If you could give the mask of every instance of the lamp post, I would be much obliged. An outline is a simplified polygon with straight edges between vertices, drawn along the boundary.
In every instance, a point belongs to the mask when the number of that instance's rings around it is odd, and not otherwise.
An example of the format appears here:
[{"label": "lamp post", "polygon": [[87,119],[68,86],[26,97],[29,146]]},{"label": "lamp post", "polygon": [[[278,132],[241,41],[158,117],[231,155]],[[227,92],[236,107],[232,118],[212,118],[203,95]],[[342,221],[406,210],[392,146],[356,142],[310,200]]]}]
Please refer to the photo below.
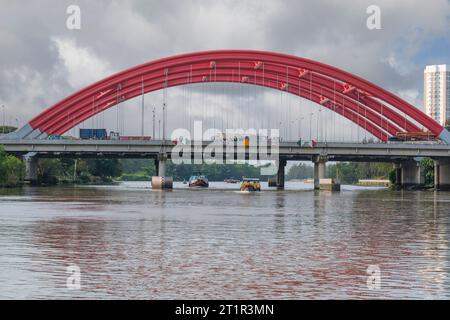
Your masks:
[{"label": "lamp post", "polygon": [[155,132],[155,107],[153,107],[152,114],[152,135],[153,139],[156,139]]},{"label": "lamp post", "polygon": [[303,117],[302,117],[298,119],[299,123],[298,132],[298,137],[300,140],[302,133],[302,129],[301,131],[302,124],[302,120],[305,118]]},{"label": "lamp post", "polygon": [[145,106],[144,89],[144,82],[143,77],[142,75],[141,82],[141,91],[142,95],[141,106],[141,135],[143,138],[144,134],[144,124],[145,110]]},{"label": "lamp post", "polygon": [[2,105],[2,113],[3,117],[2,126],[2,133],[5,134],[5,107],[6,106]]},{"label": "lamp post", "polygon": [[310,124],[309,129],[310,127],[309,138],[310,142],[312,139],[312,118],[314,113],[310,113],[309,116],[310,114]]},{"label": "lamp post", "polygon": [[282,121],[280,121],[279,124],[280,138],[281,138],[280,141],[282,140],[282,135],[283,137],[281,128],[282,124]]},{"label": "lamp post", "polygon": [[159,137],[161,140],[161,121],[162,120],[158,119],[158,129]]},{"label": "lamp post", "polygon": [[320,126],[321,112],[324,110],[320,109],[319,110],[317,120],[317,139],[319,142],[319,128],[320,130],[320,135],[323,139],[322,135],[323,137],[322,127]]}]

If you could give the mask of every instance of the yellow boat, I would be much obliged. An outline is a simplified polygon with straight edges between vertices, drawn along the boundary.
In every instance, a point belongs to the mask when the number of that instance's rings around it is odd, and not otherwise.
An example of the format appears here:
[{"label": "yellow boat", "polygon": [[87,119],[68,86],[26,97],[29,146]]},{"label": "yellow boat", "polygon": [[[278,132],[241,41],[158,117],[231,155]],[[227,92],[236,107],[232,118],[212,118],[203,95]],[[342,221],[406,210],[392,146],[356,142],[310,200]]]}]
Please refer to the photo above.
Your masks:
[{"label": "yellow boat", "polygon": [[250,140],[249,136],[245,136],[244,141],[243,139],[243,144],[245,148],[249,148],[250,146]]},{"label": "yellow boat", "polygon": [[240,188],[241,191],[252,191],[250,192],[257,191],[261,191],[261,189],[260,180],[258,179],[247,178],[243,178]]}]

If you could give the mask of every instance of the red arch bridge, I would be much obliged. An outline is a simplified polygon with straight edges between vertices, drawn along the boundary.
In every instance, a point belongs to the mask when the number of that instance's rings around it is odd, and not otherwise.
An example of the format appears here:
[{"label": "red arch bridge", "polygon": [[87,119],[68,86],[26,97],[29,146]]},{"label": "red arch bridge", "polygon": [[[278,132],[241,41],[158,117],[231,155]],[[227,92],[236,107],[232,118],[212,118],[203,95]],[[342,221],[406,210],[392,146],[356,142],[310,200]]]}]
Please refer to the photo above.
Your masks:
[{"label": "red arch bridge", "polygon": [[[382,142],[386,142],[393,136],[421,133],[440,141],[439,148],[446,149],[450,139],[450,133],[442,126],[419,109],[384,89],[362,78],[329,65],[308,59],[279,53],[245,50],[216,50],[178,55],[149,62],[118,73],[97,82],[65,98],[36,116],[18,131],[11,134],[7,138],[29,145],[29,140],[41,140],[53,135],[61,135],[88,119],[122,102],[143,94],[171,87],[207,82],[222,83],[227,82],[254,85],[280,90],[309,100],[342,116],[362,128]],[[404,169],[410,165],[404,165],[402,179],[406,182],[420,179],[415,169]],[[443,171],[441,175],[437,174],[437,179],[448,176],[450,181],[450,168],[447,176],[447,165],[443,162],[449,154],[444,155],[440,154],[441,165],[435,165],[439,170]],[[410,159],[412,154],[391,154],[383,154],[381,158]],[[317,172],[322,172],[319,166],[322,162],[317,160],[318,166]],[[413,150],[418,148],[414,145],[406,148]],[[419,152],[415,157],[427,155]],[[316,154],[310,154],[317,159]]]}]

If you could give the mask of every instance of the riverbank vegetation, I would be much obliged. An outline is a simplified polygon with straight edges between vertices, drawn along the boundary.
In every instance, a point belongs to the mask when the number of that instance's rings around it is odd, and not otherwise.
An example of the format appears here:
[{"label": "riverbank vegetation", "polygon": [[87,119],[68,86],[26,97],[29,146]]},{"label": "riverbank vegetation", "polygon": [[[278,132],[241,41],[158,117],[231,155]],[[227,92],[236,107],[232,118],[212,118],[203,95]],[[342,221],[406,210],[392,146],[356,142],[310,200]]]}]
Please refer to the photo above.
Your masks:
[{"label": "riverbank vegetation", "polygon": [[5,125],[5,126],[0,125],[0,134],[7,134],[11,132],[13,132],[17,130],[17,127]]},{"label": "riverbank vegetation", "polygon": [[313,172],[313,166],[309,164],[303,163],[299,163],[290,167],[286,175],[286,179],[289,180],[301,180],[313,178],[314,173]]},{"label": "riverbank vegetation", "polygon": [[23,185],[24,171],[25,173],[24,165],[23,161],[14,156],[8,155],[4,152],[3,146],[0,146],[0,187],[17,187]]},{"label": "riverbank vegetation", "polygon": [[[176,181],[188,180],[192,174],[200,172],[208,177],[210,181],[222,181],[228,178],[235,178],[239,179],[243,177],[251,177],[264,179],[266,178],[260,175],[260,168],[246,164],[223,164],[213,164],[209,165],[205,164],[186,164],[174,165],[171,161],[167,161],[166,166],[166,175],[172,177]],[[153,161],[151,160],[137,159],[139,160],[122,160],[123,173],[119,179],[123,181],[150,181],[152,176],[156,175],[155,168]]]},{"label": "riverbank vegetation", "polygon": [[331,178],[338,179],[345,184],[356,184],[361,179],[372,179],[383,180],[390,179],[391,175],[391,172],[393,172],[393,165],[390,163],[377,163],[355,162],[340,162],[327,166],[327,177]]},{"label": "riverbank vegetation", "polygon": [[[392,164],[388,163],[374,163],[352,162],[337,162],[339,163],[327,164],[327,177],[331,178],[338,179],[345,184],[356,184],[361,179],[389,179],[393,170]],[[299,163],[299,164],[292,166],[287,173],[287,179],[291,180],[296,179],[304,179],[313,178],[313,166],[309,164]]]},{"label": "riverbank vegetation", "polygon": [[38,184],[51,185],[61,183],[97,184],[111,183],[122,174],[122,169],[121,162],[117,159],[39,159],[38,166]]}]

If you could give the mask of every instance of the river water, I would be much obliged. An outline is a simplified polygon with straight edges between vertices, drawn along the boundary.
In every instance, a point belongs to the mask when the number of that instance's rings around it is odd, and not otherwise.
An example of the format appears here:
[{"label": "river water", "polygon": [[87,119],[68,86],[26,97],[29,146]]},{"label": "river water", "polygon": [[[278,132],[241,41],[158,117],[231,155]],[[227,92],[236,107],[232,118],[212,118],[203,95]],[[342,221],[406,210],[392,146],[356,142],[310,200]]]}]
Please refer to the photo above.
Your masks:
[{"label": "river water", "polygon": [[[416,298],[421,299],[450,298],[449,226],[450,220],[450,193],[426,191],[391,191],[384,189],[344,186],[340,193],[314,192],[310,184],[288,182],[286,191],[269,190],[266,186],[261,193],[248,194],[237,191],[239,185],[212,182],[209,190],[193,190],[178,182],[173,191],[152,191],[148,183],[131,182],[115,186],[26,188],[19,190],[0,190],[0,299],[40,298],[161,299],[233,299]],[[80,289],[68,287],[68,266],[78,266]],[[367,268],[372,265],[380,270],[380,278],[368,278]]]}]

